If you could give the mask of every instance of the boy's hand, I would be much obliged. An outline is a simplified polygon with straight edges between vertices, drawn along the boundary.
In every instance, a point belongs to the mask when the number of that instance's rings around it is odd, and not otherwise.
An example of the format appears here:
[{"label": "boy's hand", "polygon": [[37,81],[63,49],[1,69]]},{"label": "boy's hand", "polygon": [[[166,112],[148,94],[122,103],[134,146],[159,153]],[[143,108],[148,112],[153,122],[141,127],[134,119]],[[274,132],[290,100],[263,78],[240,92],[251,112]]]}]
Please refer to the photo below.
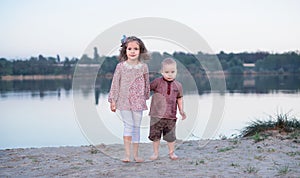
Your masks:
[{"label": "boy's hand", "polygon": [[116,105],[114,101],[112,101],[110,105],[111,111],[114,112],[116,111]]},{"label": "boy's hand", "polygon": [[180,112],[181,117],[182,115],[182,120],[185,120],[186,118],[186,114],[183,110],[182,112]]}]

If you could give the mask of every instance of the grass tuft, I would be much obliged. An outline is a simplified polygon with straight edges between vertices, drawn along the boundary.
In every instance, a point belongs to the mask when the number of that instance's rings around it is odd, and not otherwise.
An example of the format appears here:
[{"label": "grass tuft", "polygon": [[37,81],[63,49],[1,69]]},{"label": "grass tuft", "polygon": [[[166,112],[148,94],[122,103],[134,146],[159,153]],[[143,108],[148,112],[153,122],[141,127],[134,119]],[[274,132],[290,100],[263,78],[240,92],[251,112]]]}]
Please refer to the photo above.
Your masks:
[{"label": "grass tuft", "polygon": [[243,137],[255,136],[262,135],[262,133],[266,133],[268,131],[277,131],[280,133],[297,133],[292,136],[295,137],[299,136],[300,130],[300,120],[293,116],[290,116],[288,112],[284,114],[277,114],[274,116],[270,116],[269,120],[264,121],[262,120],[257,120],[250,122],[250,124],[244,128],[241,132],[240,136]]},{"label": "grass tuft", "polygon": [[276,169],[278,170],[278,174],[281,175],[286,174],[290,171],[291,171],[289,167],[289,165],[285,165],[281,167],[277,167]]},{"label": "grass tuft", "polygon": [[248,165],[244,171],[245,173],[249,173],[249,174],[253,173],[257,173],[259,170],[255,167],[248,164]]}]

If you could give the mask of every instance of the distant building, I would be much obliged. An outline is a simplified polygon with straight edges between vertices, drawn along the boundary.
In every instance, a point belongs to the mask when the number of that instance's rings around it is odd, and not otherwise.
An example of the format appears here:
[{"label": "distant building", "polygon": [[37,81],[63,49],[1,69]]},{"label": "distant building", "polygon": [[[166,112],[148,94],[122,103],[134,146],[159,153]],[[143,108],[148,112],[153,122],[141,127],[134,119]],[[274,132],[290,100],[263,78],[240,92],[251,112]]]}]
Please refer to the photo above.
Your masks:
[{"label": "distant building", "polygon": [[243,66],[246,68],[254,68],[255,67],[255,63],[243,63]]},{"label": "distant building", "polygon": [[250,75],[255,74],[254,67],[255,67],[255,63],[243,63],[244,71],[244,75]]}]

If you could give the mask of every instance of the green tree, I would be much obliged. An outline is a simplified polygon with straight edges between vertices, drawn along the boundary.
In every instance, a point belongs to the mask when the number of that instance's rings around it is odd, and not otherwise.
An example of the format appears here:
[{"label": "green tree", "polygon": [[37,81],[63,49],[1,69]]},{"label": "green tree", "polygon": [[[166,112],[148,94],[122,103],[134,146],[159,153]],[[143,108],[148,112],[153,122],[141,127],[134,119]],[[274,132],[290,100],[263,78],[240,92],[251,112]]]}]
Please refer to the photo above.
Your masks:
[{"label": "green tree", "polygon": [[82,62],[80,63],[88,64],[92,64],[93,63],[93,59],[89,57],[88,56],[87,54],[83,54],[83,55],[80,60]]},{"label": "green tree", "polygon": [[60,63],[61,59],[60,61],[60,57],[57,53],[57,57],[55,58],[57,58],[57,62]]},{"label": "green tree", "polygon": [[11,75],[12,73],[12,63],[4,58],[0,58],[0,76],[7,75]]},{"label": "green tree", "polygon": [[97,47],[94,47],[94,58],[92,59],[97,60],[101,59],[100,58],[99,54],[98,53]]},{"label": "green tree", "polygon": [[63,73],[69,75],[71,74],[71,68],[72,70],[71,63],[68,57],[66,57],[63,64]]}]

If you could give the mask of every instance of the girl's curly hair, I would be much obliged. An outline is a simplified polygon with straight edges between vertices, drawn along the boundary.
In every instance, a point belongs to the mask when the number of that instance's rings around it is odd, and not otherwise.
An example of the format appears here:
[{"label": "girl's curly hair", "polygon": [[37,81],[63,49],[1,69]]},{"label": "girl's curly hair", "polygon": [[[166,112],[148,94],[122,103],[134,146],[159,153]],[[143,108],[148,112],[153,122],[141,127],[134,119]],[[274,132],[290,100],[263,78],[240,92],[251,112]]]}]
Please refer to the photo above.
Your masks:
[{"label": "girl's curly hair", "polygon": [[150,59],[150,54],[149,56],[148,51],[145,46],[141,39],[138,38],[134,36],[130,36],[128,37],[123,37],[123,39],[121,41],[122,45],[121,43],[120,55],[118,57],[119,61],[126,61],[128,59],[126,53],[127,46],[129,42],[135,41],[139,44],[140,50],[140,54],[138,59],[140,62],[143,58],[143,60],[147,60]]}]

